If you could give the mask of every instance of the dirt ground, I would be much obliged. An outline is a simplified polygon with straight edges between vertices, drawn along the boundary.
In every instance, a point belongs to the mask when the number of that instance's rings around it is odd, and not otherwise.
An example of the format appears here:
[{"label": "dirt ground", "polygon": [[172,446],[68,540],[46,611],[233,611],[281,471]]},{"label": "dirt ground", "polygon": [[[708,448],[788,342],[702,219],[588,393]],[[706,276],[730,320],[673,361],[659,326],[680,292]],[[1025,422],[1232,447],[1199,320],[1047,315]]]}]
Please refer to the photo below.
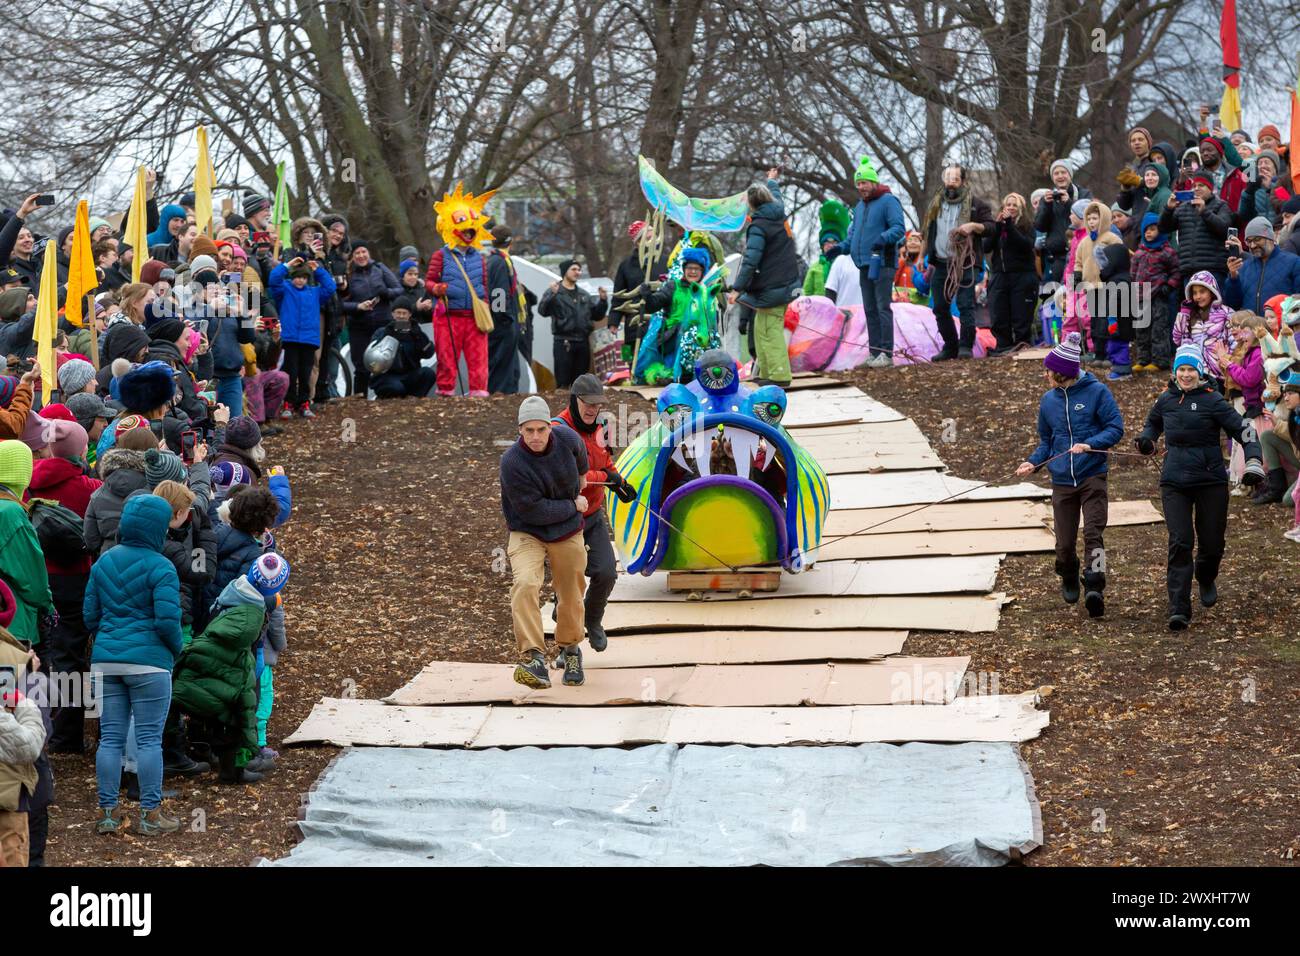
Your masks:
[{"label": "dirt ground", "polygon": [[[1300,647],[1293,625],[1292,565],[1300,551],[1282,536],[1290,515],[1280,506],[1260,508],[1234,497],[1218,606],[1195,614],[1192,630],[1174,635],[1165,628],[1164,526],[1120,527],[1106,534],[1110,578],[1105,619],[1096,622],[1061,602],[1050,555],[1012,556],[1003,565],[998,587],[1013,596],[996,634],[911,633],[906,651],[918,655],[970,653],[972,674],[994,675],[1003,694],[1052,684],[1050,729],[1023,748],[1042,802],[1045,845],[1026,860],[1029,865],[1270,865],[1300,860]],[[338,749],[278,747],[322,696],[380,697],[398,688],[429,660],[507,661],[513,656],[497,475],[501,444],[513,436],[517,398],[335,402],[314,422],[291,421],[285,433],[266,440],[271,462],[284,465],[294,488],[294,514],[277,536],[294,569],[286,593],[290,644],[277,669],[271,744],[281,750],[280,769],[256,786],[222,787],[211,776],[175,783],[181,794],[169,804],[187,826],[172,839],[100,838],[93,833],[94,757],[53,757],[57,790],[46,860],[50,865],[241,865],[286,854],[295,843],[294,823],[303,797]],[[954,474],[982,481],[1008,474],[1031,451],[1041,364],[1003,359],[850,374],[845,378],[915,419]],[[1118,458],[1110,482],[1111,499],[1149,497],[1159,505],[1157,473],[1149,463]],[[1147,375],[1115,387],[1131,439],[1163,382]],[[649,404],[629,395],[629,409],[646,410]]]}]

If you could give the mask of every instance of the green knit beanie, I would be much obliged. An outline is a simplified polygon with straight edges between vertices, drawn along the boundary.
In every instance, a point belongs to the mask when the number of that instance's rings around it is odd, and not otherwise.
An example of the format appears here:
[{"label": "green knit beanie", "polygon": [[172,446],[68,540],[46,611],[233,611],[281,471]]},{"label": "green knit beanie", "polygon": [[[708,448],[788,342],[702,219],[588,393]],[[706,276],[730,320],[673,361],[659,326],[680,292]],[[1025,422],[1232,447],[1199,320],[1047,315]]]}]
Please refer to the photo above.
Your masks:
[{"label": "green knit beanie", "polygon": [[878,183],[879,181],[878,175],[869,157],[862,156],[857,170],[854,177],[854,183],[864,181]]},{"label": "green knit beanie", "polygon": [[14,440],[0,441],[0,483],[17,497],[21,499],[31,482],[33,471],[33,457],[31,448],[22,441]]}]

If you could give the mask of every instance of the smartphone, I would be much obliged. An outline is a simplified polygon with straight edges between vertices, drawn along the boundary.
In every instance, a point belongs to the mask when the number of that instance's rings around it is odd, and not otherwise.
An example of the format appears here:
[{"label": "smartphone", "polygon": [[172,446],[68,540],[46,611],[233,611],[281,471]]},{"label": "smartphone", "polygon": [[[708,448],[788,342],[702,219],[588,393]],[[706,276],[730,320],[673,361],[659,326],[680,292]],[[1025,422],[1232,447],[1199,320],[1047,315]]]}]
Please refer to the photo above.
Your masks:
[{"label": "smartphone", "polygon": [[12,706],[9,702],[9,698],[12,693],[17,690],[17,673],[16,668],[12,665],[0,665],[0,694],[5,698],[4,706]]},{"label": "smartphone", "polygon": [[182,431],[180,435],[182,455],[182,460],[187,464],[192,464],[194,459],[194,450],[199,438],[198,431],[190,429]]},{"label": "smartphone", "polygon": [[1239,238],[1238,240],[1239,232],[1237,227],[1230,227],[1227,232],[1227,243],[1232,244],[1239,244]]},{"label": "smartphone", "polygon": [[52,206],[55,202],[55,197],[51,194],[42,194],[37,196],[35,203],[38,206]]},{"label": "smartphone", "polygon": [[1189,202],[1196,197],[1193,190],[1178,190],[1174,195],[1178,202]]}]

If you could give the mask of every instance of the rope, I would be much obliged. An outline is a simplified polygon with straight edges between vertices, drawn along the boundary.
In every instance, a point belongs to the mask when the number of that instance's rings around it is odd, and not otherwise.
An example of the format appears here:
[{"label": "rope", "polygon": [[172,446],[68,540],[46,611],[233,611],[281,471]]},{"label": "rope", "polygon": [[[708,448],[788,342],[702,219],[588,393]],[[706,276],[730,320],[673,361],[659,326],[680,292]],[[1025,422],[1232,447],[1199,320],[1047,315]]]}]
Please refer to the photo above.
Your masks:
[{"label": "rope", "polygon": [[973,270],[977,261],[972,237],[959,230],[954,230],[948,235],[953,254],[948,261],[948,270],[944,285],[945,299],[950,302],[956,298],[959,289],[973,287],[975,283],[973,272],[969,283],[962,280],[968,270]]}]

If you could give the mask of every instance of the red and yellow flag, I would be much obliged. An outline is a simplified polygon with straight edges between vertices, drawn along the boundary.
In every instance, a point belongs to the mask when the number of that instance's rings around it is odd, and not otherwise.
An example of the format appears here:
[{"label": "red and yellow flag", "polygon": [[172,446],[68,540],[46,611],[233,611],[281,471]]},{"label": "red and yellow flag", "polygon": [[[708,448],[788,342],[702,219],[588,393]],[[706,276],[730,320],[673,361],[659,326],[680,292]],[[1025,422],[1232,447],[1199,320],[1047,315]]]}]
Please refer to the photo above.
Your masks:
[{"label": "red and yellow flag", "polygon": [[1242,128],[1242,121],[1240,97],[1240,59],[1238,43],[1236,8],[1236,0],[1224,0],[1220,25],[1220,33],[1222,52],[1224,87],[1219,113],[1223,129],[1228,133]]}]

